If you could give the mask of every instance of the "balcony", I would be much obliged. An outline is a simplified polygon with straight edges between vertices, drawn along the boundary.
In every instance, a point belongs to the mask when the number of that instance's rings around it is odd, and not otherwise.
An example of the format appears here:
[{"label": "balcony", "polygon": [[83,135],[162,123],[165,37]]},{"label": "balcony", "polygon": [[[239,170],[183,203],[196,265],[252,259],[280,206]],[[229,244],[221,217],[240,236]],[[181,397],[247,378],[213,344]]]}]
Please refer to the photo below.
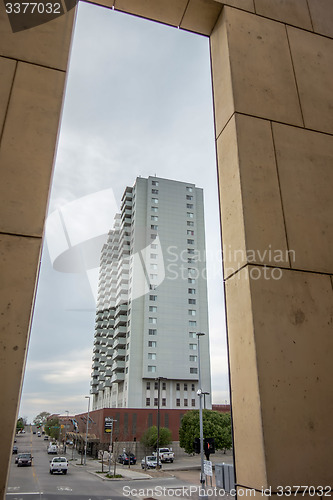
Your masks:
[{"label": "balcony", "polygon": [[123,372],[123,371],[125,367],[125,361],[118,360],[113,362],[112,369],[113,373],[115,371],[119,371]]},{"label": "balcony", "polygon": [[98,390],[97,387],[92,387],[90,391],[91,394],[98,394]]},{"label": "balcony", "polygon": [[124,373],[118,372],[114,372],[112,377],[111,379],[111,383],[118,383],[124,381],[125,375]]},{"label": "balcony", "polygon": [[114,351],[112,359],[114,360],[122,358],[124,358],[126,354],[126,349],[122,349],[121,348],[114,350]]},{"label": "balcony", "polygon": [[[126,343],[126,339],[124,338],[119,337],[114,341],[113,348],[114,350],[119,349],[125,349]],[[126,334],[126,330],[125,328],[125,332]]]}]

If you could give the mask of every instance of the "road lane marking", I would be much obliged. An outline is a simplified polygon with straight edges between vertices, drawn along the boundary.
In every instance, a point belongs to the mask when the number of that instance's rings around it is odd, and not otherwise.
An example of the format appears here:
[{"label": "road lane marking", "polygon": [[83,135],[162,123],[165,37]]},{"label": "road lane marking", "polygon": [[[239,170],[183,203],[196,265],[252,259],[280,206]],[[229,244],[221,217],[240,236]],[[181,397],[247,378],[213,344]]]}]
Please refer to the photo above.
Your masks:
[{"label": "road lane marking", "polygon": [[[43,492],[39,492],[40,491],[36,492],[20,492],[19,495],[43,495]],[[15,495],[18,493],[12,492],[7,492],[6,495]]]}]

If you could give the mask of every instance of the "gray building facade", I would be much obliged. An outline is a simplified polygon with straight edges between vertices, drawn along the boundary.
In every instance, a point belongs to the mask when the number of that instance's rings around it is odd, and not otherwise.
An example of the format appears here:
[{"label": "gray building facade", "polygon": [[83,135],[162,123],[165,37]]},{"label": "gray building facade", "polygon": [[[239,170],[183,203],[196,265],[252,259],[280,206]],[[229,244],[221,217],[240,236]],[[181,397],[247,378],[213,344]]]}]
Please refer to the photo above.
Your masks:
[{"label": "gray building facade", "polygon": [[[203,191],[193,184],[154,177],[143,178],[138,177],[133,187],[126,187],[121,201],[120,214],[116,215],[114,225],[102,250],[97,304],[91,389],[93,396],[93,409],[110,407],[147,408],[157,406],[158,388],[157,379],[160,379],[160,407],[192,409],[198,408],[198,331],[206,334],[200,337],[200,350],[202,390],[211,394],[205,242]],[[210,394],[205,397],[207,408],[211,408]]]}]

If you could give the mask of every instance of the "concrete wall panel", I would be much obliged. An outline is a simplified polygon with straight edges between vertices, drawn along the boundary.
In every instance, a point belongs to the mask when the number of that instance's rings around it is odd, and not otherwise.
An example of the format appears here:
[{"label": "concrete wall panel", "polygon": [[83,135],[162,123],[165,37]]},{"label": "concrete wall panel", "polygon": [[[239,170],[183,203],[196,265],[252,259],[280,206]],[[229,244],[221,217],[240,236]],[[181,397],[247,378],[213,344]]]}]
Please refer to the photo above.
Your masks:
[{"label": "concrete wall panel", "polygon": [[1,440],[0,467],[0,498],[3,498],[3,493],[6,480],[8,460],[7,450],[11,450],[13,433],[16,426],[17,401],[21,386],[21,379],[26,355],[27,339],[34,294],[34,288],[39,261],[41,238],[23,238],[16,236],[0,235],[0,273],[1,277],[0,298],[0,313],[1,317],[0,330],[0,373],[2,384],[0,395],[1,421],[3,430]]},{"label": "concrete wall panel", "polygon": [[142,17],[157,21],[174,26],[179,26],[183,17],[188,1],[186,0],[140,0],[139,2],[136,0],[115,0],[114,5],[115,9]]},{"label": "concrete wall panel", "polygon": [[256,14],[262,16],[263,16],[293,25],[308,30],[312,31],[312,25],[309,11],[307,3],[307,0],[255,0]]},{"label": "concrete wall panel", "polygon": [[0,138],[1,136],[3,127],[6,114],[12,85],[16,67],[16,62],[12,60],[0,57],[0,79],[1,83],[0,94]]},{"label": "concrete wall panel", "polygon": [[1,41],[0,50],[0,56],[4,56],[15,59],[66,71],[73,23],[75,13],[75,9],[58,18],[36,27],[13,33],[7,16],[4,9],[0,10],[0,37]]},{"label": "concrete wall panel", "polygon": [[292,57],[304,120],[306,128],[313,129],[333,134],[333,80],[332,76],[333,60],[333,40],[294,28],[288,27],[288,33]]},{"label": "concrete wall panel", "polygon": [[0,228],[1,232],[17,233],[23,235],[41,236],[43,232],[43,227],[57,134],[65,76],[64,72],[54,70],[19,62],[9,105],[8,112],[1,143],[0,158],[1,167],[0,176]]},{"label": "concrete wall panel", "polygon": [[331,0],[308,0],[309,8],[314,29],[315,32],[319,34],[325,35],[332,38],[333,36],[333,8]]},{"label": "concrete wall panel", "polygon": [[292,266],[299,269],[333,274],[333,227],[332,223],[333,205],[332,189],[333,183],[333,136],[300,129],[279,124],[273,124],[273,132],[277,155],[277,160],[288,239],[290,249],[294,251],[295,260]]},{"label": "concrete wall panel", "polygon": [[260,392],[261,408],[268,481],[274,489],[281,485],[327,485],[332,481],[331,462],[331,449],[329,436],[333,436],[333,425],[331,417],[333,409],[333,401],[328,391],[333,375],[333,366],[331,362],[331,354],[333,350],[333,292],[329,276],[284,270],[280,279],[264,279],[251,279],[251,300]]},{"label": "concrete wall panel", "polygon": [[272,134],[270,122],[255,118],[237,114],[230,121],[217,141],[219,172],[219,181],[222,209],[221,213],[223,241],[228,242],[224,246],[224,269],[225,277],[229,276],[248,262],[276,266],[289,267],[289,258],[279,184],[276,166]]},{"label": "concrete wall panel", "polygon": [[214,0],[190,0],[188,4],[183,18],[181,22],[180,27],[186,30],[192,31],[206,35],[210,35],[218,18],[223,6]]},{"label": "concrete wall panel", "polygon": [[234,276],[227,280],[225,289],[228,323],[229,354],[231,377],[231,390],[233,414],[234,442],[235,464],[237,476],[237,483],[244,486],[249,485],[257,489],[267,485],[263,432],[261,420],[261,408],[257,369],[256,348],[254,336],[251,298],[248,268],[246,267]]}]

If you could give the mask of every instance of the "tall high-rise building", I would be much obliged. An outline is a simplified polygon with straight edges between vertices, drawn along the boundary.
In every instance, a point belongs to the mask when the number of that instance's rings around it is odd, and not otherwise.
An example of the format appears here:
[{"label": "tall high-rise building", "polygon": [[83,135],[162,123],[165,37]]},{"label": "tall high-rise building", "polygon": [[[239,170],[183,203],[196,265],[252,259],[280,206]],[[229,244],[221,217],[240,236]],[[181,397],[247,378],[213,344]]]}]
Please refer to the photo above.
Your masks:
[{"label": "tall high-rise building", "polygon": [[[192,184],[155,177],[143,178],[138,177],[133,187],[125,188],[121,203],[121,212],[115,216],[114,225],[102,250],[101,257],[94,346],[92,379],[93,409],[109,407],[148,408],[157,406],[158,378],[160,385],[160,406],[168,408],[198,408],[198,332],[206,334],[200,337],[200,358],[202,390],[207,393],[211,392],[205,247],[203,191]],[[210,393],[205,398],[206,408],[211,408]]]}]

